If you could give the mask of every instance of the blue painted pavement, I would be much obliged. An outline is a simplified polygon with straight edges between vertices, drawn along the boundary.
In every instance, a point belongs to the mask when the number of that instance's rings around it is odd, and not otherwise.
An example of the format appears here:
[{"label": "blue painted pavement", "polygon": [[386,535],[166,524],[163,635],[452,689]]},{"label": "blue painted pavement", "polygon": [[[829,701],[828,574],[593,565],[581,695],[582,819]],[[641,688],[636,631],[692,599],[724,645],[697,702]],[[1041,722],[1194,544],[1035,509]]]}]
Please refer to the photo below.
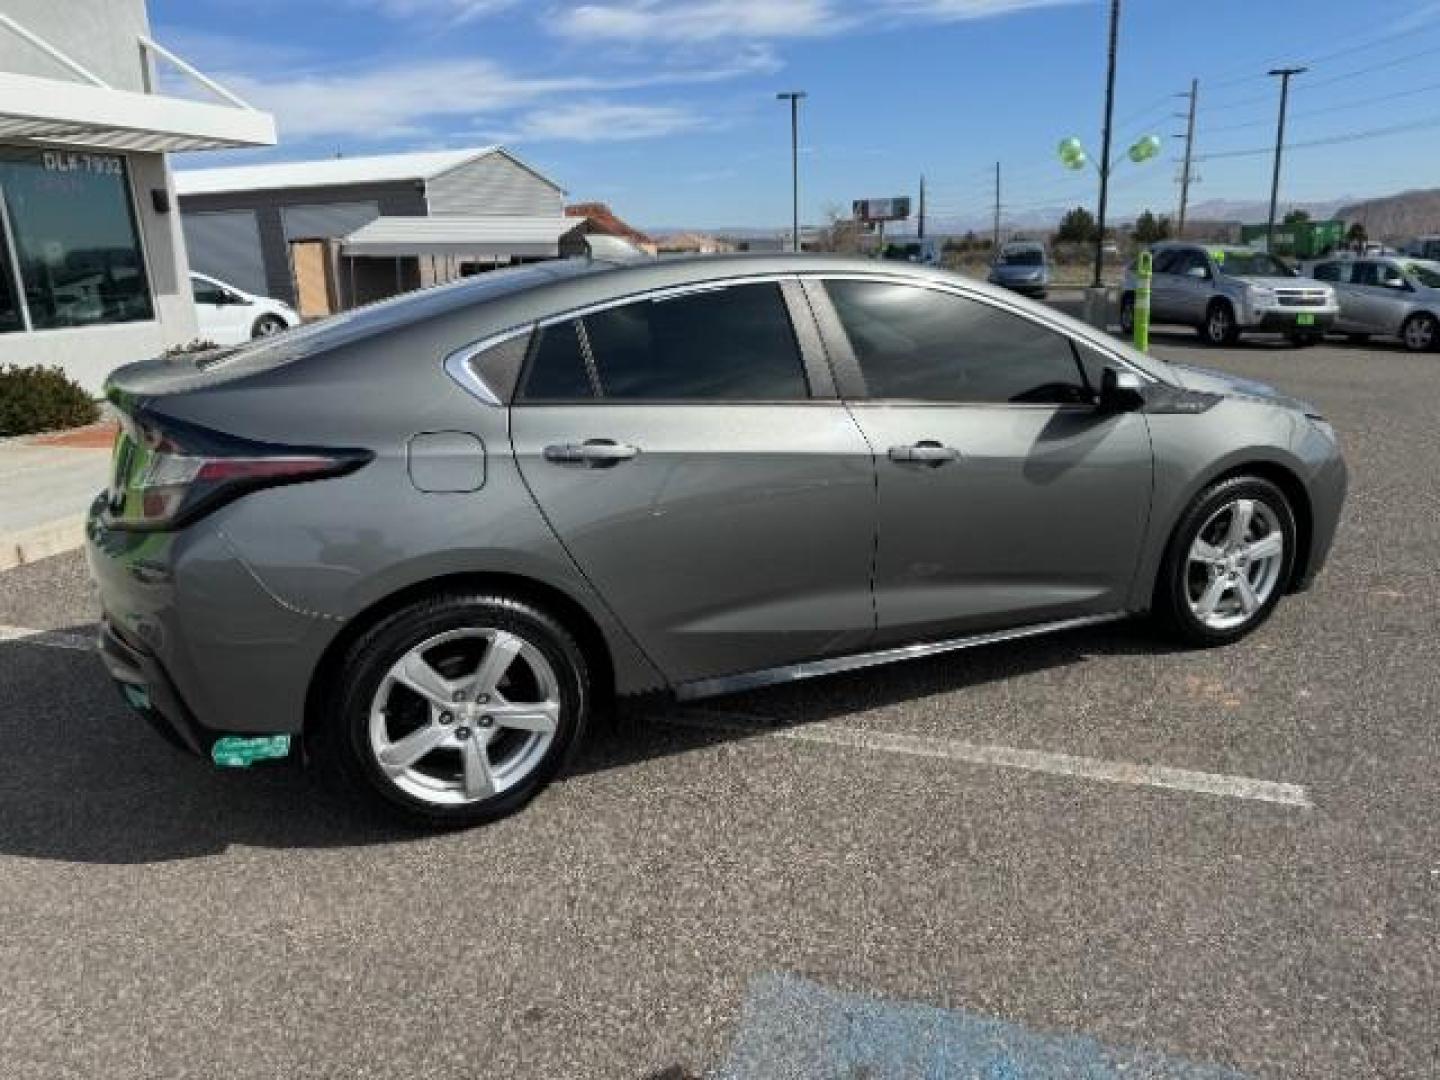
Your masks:
[{"label": "blue painted pavement", "polygon": [[728,1059],[717,1075],[722,1080],[1010,1080],[1175,1078],[1179,1080],[1243,1080],[1244,1074],[1218,1066],[1194,1063],[1148,1050],[1109,1046],[1087,1036],[1037,1033],[1013,1023],[967,1013],[834,991],[795,976],[770,974],[752,981],[744,1005],[740,1028]]}]

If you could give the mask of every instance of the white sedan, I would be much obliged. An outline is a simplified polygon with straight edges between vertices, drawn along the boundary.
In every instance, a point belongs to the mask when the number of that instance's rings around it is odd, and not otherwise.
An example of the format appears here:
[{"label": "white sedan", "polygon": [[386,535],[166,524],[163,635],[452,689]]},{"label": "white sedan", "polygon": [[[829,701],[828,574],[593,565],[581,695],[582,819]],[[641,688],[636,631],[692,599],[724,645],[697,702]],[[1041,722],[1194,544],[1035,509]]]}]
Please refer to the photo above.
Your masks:
[{"label": "white sedan", "polygon": [[248,293],[234,286],[203,274],[191,272],[193,299],[197,316],[199,338],[220,345],[233,345],[278,333],[298,324],[301,318],[293,308],[281,301]]}]

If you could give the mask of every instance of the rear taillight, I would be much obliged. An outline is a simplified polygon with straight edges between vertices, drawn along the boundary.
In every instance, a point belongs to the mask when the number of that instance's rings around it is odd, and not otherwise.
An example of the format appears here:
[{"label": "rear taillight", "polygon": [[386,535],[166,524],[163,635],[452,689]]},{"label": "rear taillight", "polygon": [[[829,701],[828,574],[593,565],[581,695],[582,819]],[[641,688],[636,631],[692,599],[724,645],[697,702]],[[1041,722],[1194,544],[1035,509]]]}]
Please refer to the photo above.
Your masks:
[{"label": "rear taillight", "polygon": [[109,496],[109,519],[115,527],[142,530],[170,529],[183,525],[253,490],[338,476],[352,472],[373,458],[367,451],[264,444],[169,419],[145,416],[126,418],[115,451],[114,471]]}]

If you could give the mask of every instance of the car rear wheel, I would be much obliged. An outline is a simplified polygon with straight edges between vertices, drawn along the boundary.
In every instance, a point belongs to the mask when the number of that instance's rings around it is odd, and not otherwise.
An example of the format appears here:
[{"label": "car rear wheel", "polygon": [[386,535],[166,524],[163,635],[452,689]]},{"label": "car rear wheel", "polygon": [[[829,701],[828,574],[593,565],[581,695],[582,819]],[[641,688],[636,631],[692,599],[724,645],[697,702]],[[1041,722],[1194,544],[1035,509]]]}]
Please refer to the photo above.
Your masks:
[{"label": "car rear wheel", "polygon": [[382,620],[350,648],[332,685],[334,699],[325,716],[316,756],[365,801],[408,822],[426,826],[457,827],[491,821],[519,810],[556,776],[581,736],[589,708],[588,674],[582,651],[563,626],[538,608],[504,595],[454,594],[425,599]]},{"label": "car rear wheel", "polygon": [[1238,339],[1238,329],[1233,310],[1228,302],[1221,300],[1212,302],[1207,310],[1204,322],[1200,325],[1200,334],[1206,344],[1217,347],[1231,345]]},{"label": "car rear wheel", "polygon": [[252,338],[260,338],[274,335],[287,329],[287,323],[281,318],[273,314],[264,314],[257,319],[252,329]]},{"label": "car rear wheel", "polygon": [[1258,477],[1236,477],[1219,482],[1201,493],[1183,516],[1169,544],[1156,587],[1155,610],[1181,639],[1197,645],[1217,645],[1236,641],[1252,632],[1270,616],[1285,590],[1295,561],[1297,533],[1293,511],[1283,492],[1272,482]]},{"label": "car rear wheel", "polygon": [[1440,326],[1434,316],[1427,313],[1417,313],[1409,318],[1402,329],[1401,338],[1407,350],[1413,352],[1428,352],[1440,347]]}]

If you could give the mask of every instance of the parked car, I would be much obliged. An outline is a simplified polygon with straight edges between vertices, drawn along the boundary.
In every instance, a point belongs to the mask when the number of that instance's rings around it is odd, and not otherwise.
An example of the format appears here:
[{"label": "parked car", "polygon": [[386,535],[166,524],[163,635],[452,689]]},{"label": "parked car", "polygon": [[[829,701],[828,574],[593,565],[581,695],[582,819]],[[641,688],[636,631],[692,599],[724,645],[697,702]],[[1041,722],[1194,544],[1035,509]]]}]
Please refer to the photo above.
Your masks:
[{"label": "parked car", "polygon": [[1423,236],[1416,239],[1405,246],[1405,253],[1414,257],[1430,261],[1440,261],[1440,236]]},{"label": "parked car", "polygon": [[1050,280],[1050,270],[1046,250],[1042,243],[1030,241],[1013,241],[1002,246],[992,265],[988,278],[990,282],[1021,293],[1039,298],[1046,296]]},{"label": "parked car", "polygon": [[300,323],[299,314],[285,302],[252,294],[210,276],[191,272],[192,293],[200,338],[218,345],[237,345],[252,339],[273,335]]},{"label": "parked car", "polygon": [[1408,350],[1416,353],[1440,349],[1440,262],[1400,258],[1325,259],[1313,265],[1311,272],[1316,279],[1330,283],[1337,293],[1340,310],[1334,329],[1362,342],[1373,335],[1399,338]]},{"label": "parked car", "polygon": [[940,266],[943,262],[943,238],[933,237],[904,237],[889,241],[885,245],[882,256],[888,260],[914,263],[927,266]]},{"label": "parked car", "polygon": [[[1195,327],[1208,345],[1232,345],[1243,332],[1279,332],[1299,346],[1319,342],[1338,317],[1339,310],[1334,289],[1321,282],[1300,276],[1289,264],[1271,254],[1244,247],[1211,247],[1171,241],[1153,246],[1151,321],[1156,324],[1182,324]],[[1136,271],[1132,264],[1125,277],[1121,300],[1121,326],[1127,337],[1133,332]]]},{"label": "parked car", "polygon": [[1312,408],[1254,383],[1157,361],[1051,309],[951,273],[869,260],[775,255],[704,257],[619,266],[584,259],[509,269],[406,295],[230,351],[134,363],[113,373],[106,394],[121,420],[111,484],[89,510],[87,553],[102,601],[101,655],[128,701],[178,744],[221,761],[298,746],[306,760],[402,818],[443,826],[484,821],[518,809],[558,773],[596,708],[612,696],[659,692],[686,700],[1154,612],[1185,642],[1234,643],[1265,621],[1284,594],[1306,588],[1327,560],[1347,483],[1333,428]]}]

